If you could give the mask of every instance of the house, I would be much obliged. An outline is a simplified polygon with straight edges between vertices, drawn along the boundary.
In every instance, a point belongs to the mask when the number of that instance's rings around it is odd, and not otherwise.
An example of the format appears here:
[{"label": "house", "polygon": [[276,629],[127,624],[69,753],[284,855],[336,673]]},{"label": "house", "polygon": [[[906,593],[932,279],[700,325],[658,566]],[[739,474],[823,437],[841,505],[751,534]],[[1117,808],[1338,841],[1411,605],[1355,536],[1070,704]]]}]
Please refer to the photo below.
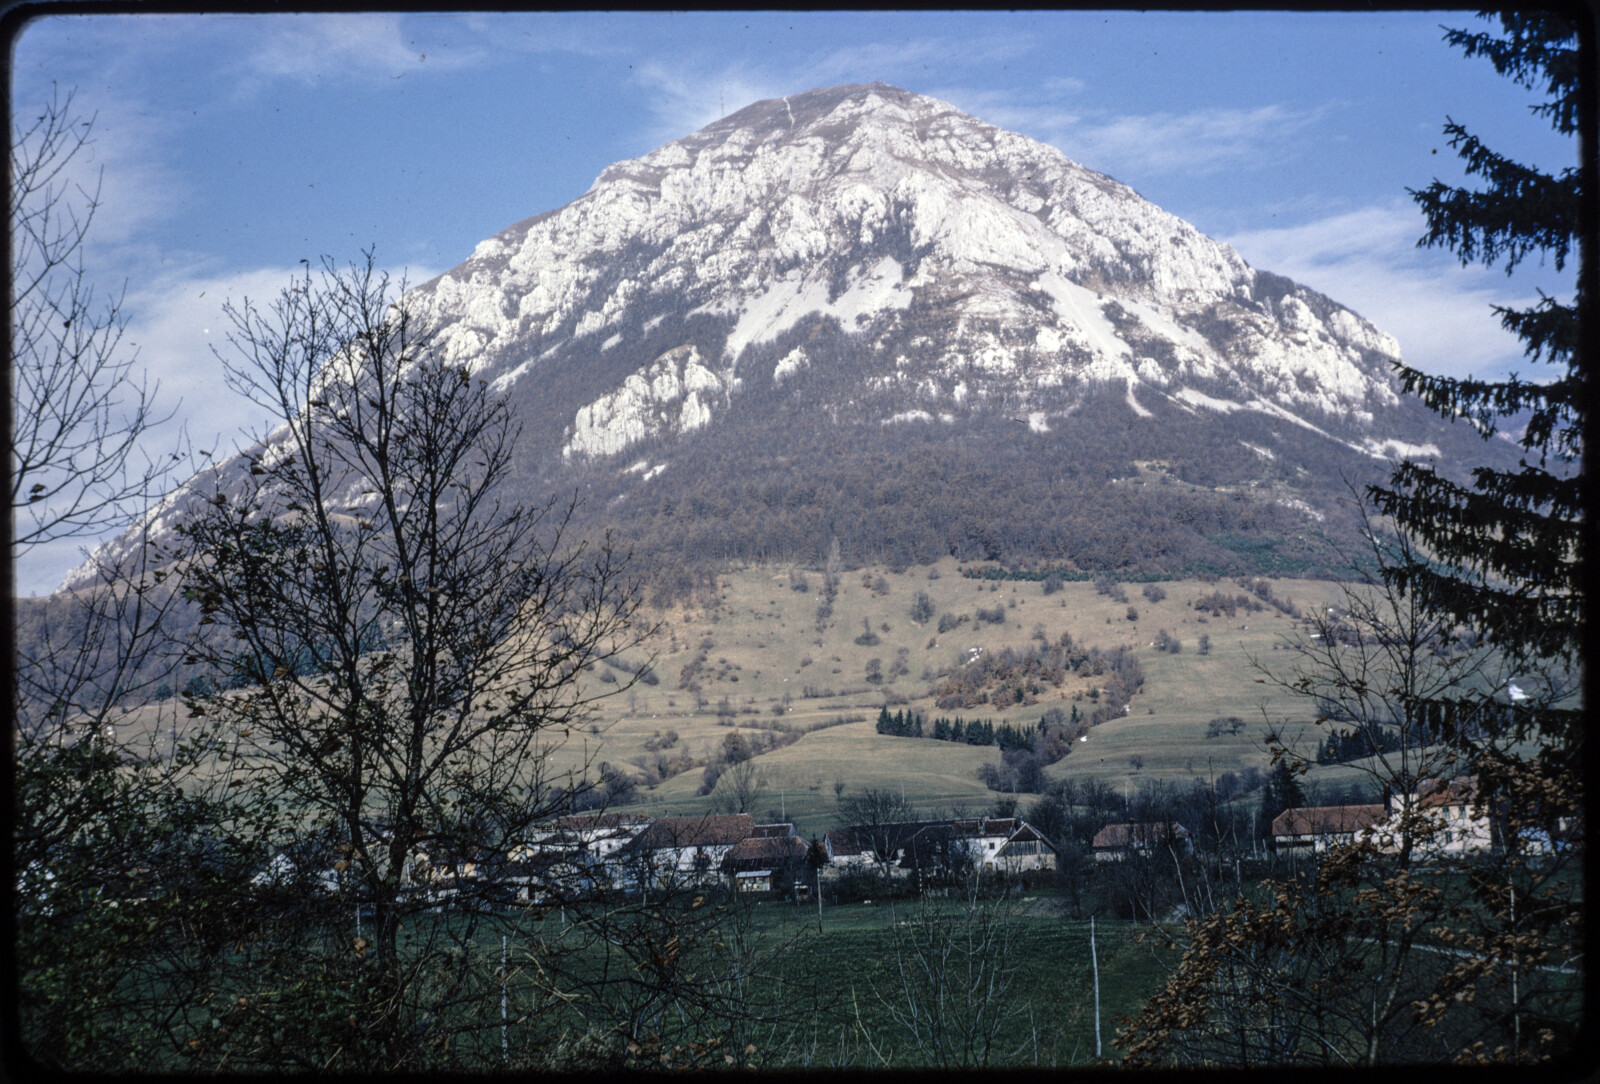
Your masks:
[{"label": "house", "polygon": [[514,859],[509,858],[499,867],[497,885],[505,899],[522,904],[538,904],[593,899],[612,884],[606,864],[549,851],[541,851],[523,848]]},{"label": "house", "polygon": [[994,870],[1011,873],[1055,868],[1055,848],[1035,827],[1018,818],[986,818],[977,820],[952,822],[954,830],[966,840],[975,862],[985,871]]},{"label": "house", "polygon": [[830,860],[829,870],[831,877],[850,869],[878,868],[893,877],[913,877],[921,882],[962,875],[970,871],[1018,873],[1055,868],[1055,848],[1037,829],[1017,818],[965,818],[953,820],[898,822],[828,831],[822,839]]},{"label": "house", "polygon": [[642,814],[618,813],[587,813],[560,817],[551,826],[553,836],[564,842],[570,841],[581,845],[584,852],[603,861],[618,852],[647,828],[652,819]]},{"label": "house", "polygon": [[643,889],[655,887],[670,889],[711,883],[718,879],[722,863],[734,845],[753,835],[755,824],[750,814],[732,814],[657,818],[636,837],[613,856],[612,865],[621,864],[634,884]]},{"label": "house", "polygon": [[823,836],[823,843],[829,862],[823,869],[822,876],[826,879],[833,879],[847,872],[872,868],[875,862],[871,847],[863,845],[851,828],[827,830]]},{"label": "house", "polygon": [[1274,819],[1271,826],[1272,836],[1279,853],[1322,853],[1332,846],[1349,842],[1359,833],[1383,822],[1389,813],[1384,804],[1368,804],[1319,807],[1298,807],[1285,810]]},{"label": "house", "polygon": [[1095,835],[1091,842],[1091,850],[1096,861],[1121,861],[1131,854],[1148,855],[1158,849],[1165,850],[1170,846],[1185,854],[1192,852],[1192,843],[1188,829],[1175,822],[1110,823]]},{"label": "house", "polygon": [[[855,825],[830,834],[830,858],[839,846],[852,853],[846,867],[875,869],[891,877],[903,877],[933,860],[937,852],[929,844],[940,837],[939,833],[948,832],[950,821],[910,821],[906,822],[888,822],[872,825]],[[921,844],[912,844],[921,834]]]},{"label": "house", "polygon": [[721,862],[722,873],[730,878],[735,891],[768,893],[781,890],[803,878],[807,872],[806,860],[809,849],[805,841],[794,835],[752,835],[733,845]]},{"label": "house", "polygon": [[614,861],[634,839],[648,827],[652,819],[642,814],[608,813],[587,813],[562,816],[539,827],[526,842],[512,846],[507,852],[504,875],[514,884],[518,900],[549,895],[586,895],[613,885]]},{"label": "house", "polygon": [[1477,779],[1472,776],[1461,776],[1452,780],[1422,779],[1412,797],[1418,809],[1441,817],[1440,829],[1428,843],[1429,849],[1441,854],[1458,855],[1490,850],[1494,834],[1487,816],[1474,816],[1473,808],[1478,798]]},{"label": "house", "polygon": [[993,861],[995,868],[1007,873],[1013,874],[1056,869],[1056,846],[1037,829],[1025,821],[1019,820],[1011,833],[1000,847]]},{"label": "house", "polygon": [[1381,849],[1392,851],[1399,847],[1399,834],[1407,810],[1421,815],[1425,821],[1412,827],[1416,854],[1457,856],[1490,850],[1494,838],[1488,818],[1473,814],[1477,793],[1476,778],[1464,776],[1451,780],[1421,779],[1414,788],[1390,794],[1384,804],[1294,808],[1286,810],[1273,820],[1272,833],[1279,850],[1294,853],[1323,853],[1330,847],[1351,841],[1369,831]]}]

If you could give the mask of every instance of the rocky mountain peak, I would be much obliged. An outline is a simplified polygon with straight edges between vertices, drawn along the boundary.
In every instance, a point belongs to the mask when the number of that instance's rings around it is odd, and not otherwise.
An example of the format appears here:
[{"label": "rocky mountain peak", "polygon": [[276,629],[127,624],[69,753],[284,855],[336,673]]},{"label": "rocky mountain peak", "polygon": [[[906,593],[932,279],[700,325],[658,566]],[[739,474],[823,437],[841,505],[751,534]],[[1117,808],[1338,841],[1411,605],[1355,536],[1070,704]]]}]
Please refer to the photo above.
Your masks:
[{"label": "rocky mountain peak", "polygon": [[[755,103],[638,158],[609,165],[581,197],[486,238],[463,264],[412,291],[411,304],[436,330],[440,351],[516,401],[524,423],[520,475],[528,486],[591,489],[605,519],[646,516],[656,536],[699,537],[700,527],[683,524],[684,493],[743,485],[762,470],[786,478],[797,461],[850,476],[869,447],[903,465],[898,449],[919,448],[948,487],[975,486],[971,455],[1055,465],[1039,484],[1071,475],[1085,454],[1119,461],[1116,478],[1156,461],[1169,477],[1211,492],[1261,486],[1302,525],[1315,525],[1348,474],[1408,454],[1437,454],[1447,435],[1394,384],[1395,340],[1335,301],[1247,263],[1232,249],[1052,147],[969,116],[945,102],[880,83],[825,88]],[[960,552],[979,528],[957,522],[986,512],[981,502],[968,512],[941,512],[908,553]],[[818,512],[796,528],[794,545],[809,554],[846,526]],[[925,499],[917,522],[937,514]]]}]

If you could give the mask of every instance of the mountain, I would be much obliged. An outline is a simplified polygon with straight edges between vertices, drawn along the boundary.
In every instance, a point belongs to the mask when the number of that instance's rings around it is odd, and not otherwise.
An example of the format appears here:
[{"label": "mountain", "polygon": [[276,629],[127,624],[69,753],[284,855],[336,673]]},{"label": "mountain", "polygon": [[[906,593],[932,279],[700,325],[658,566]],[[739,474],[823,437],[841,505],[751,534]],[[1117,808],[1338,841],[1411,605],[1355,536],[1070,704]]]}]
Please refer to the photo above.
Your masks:
[{"label": "mountain", "polygon": [[[819,560],[836,537],[849,559],[909,563],[944,555],[1136,572],[1307,570],[1324,537],[1349,538],[1348,484],[1379,476],[1397,456],[1484,456],[1471,427],[1445,424],[1395,386],[1396,340],[1330,298],[1249,265],[1230,247],[1048,146],[979,121],[936,99],[877,83],[821,89],[755,104],[639,158],[608,166],[583,196],[485,239],[463,264],[410,293],[447,355],[514,400],[524,425],[515,482],[526,500],[577,487],[585,499],[582,527],[614,526],[658,571],[724,560]],[[188,497],[176,497],[162,514],[179,516]]]}]

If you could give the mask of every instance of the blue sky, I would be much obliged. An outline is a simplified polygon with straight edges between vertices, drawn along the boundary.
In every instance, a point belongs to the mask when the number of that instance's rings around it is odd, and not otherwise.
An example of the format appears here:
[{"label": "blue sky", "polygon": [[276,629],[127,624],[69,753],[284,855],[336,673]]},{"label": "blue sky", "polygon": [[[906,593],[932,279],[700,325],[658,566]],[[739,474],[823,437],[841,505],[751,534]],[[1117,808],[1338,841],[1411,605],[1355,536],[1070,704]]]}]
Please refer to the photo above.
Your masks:
[{"label": "blue sky", "polygon": [[[1512,278],[1413,246],[1424,225],[1404,189],[1462,176],[1439,131],[1448,113],[1497,149],[1548,169],[1575,162],[1576,149],[1527,112],[1535,96],[1443,44],[1441,26],[1483,26],[1469,12],[1299,13],[828,13],[89,16],[48,18],[29,25],[13,45],[13,123],[60,88],[76,88],[76,107],[97,119],[89,174],[101,170],[103,199],[88,260],[92,277],[108,288],[125,283],[130,343],[200,447],[227,449],[252,414],[223,390],[209,345],[221,342],[223,300],[272,297],[303,259],[348,259],[375,245],[380,262],[420,282],[463,261],[482,238],[581,195],[608,163],[642,154],[754,101],[824,85],[880,80],[943,99],[979,118],[1047,142],[1235,247],[1254,266],[1288,275],[1350,306],[1399,338],[1408,361],[1435,372],[1487,375],[1518,367],[1518,345],[1496,327],[1487,306],[1570,289],[1570,276],[1534,266]],[[19,593],[49,590],[76,560],[76,545],[39,554],[17,573]]]}]

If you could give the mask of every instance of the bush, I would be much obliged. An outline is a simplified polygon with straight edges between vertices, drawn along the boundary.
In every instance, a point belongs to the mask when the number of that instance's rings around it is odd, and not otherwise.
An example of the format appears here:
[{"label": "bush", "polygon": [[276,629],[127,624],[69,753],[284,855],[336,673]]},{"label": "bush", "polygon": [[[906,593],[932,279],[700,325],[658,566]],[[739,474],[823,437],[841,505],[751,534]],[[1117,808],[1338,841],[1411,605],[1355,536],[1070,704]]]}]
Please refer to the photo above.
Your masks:
[{"label": "bush", "polygon": [[1166,598],[1166,592],[1162,587],[1154,583],[1148,583],[1143,586],[1142,592],[1143,596],[1151,603],[1158,603]]},{"label": "bush", "polygon": [[977,619],[981,622],[992,624],[1004,624],[1006,616],[1005,607],[1000,604],[991,609],[977,608],[976,613]]},{"label": "bush", "polygon": [[917,624],[924,624],[934,616],[936,609],[931,597],[924,590],[917,590],[909,612],[911,619]]},{"label": "bush", "polygon": [[697,796],[705,796],[711,794],[720,778],[722,770],[721,766],[716,764],[706,765],[702,775],[702,781],[696,792]]},{"label": "bush", "polygon": [[948,612],[940,616],[937,627],[937,631],[942,634],[950,631],[957,627],[961,622],[967,619],[965,615],[959,617]]}]

